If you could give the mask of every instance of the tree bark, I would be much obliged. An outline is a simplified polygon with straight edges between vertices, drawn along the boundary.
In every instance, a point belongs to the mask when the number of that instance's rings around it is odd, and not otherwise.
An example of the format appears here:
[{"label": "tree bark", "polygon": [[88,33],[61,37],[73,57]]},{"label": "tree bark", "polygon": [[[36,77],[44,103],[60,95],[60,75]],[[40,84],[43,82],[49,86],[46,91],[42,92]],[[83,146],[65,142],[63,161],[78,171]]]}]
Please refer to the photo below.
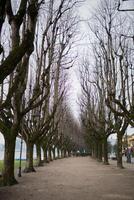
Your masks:
[{"label": "tree bark", "polygon": [[19,62],[20,62],[22,58],[25,54],[29,46],[29,41],[27,41],[31,39],[28,36],[28,39],[23,41],[22,44],[19,44],[21,45],[13,49],[8,56],[0,66],[0,83],[2,83],[5,78],[10,74],[11,74],[16,67]]},{"label": "tree bark", "polygon": [[14,175],[14,164],[15,148],[16,138],[13,134],[12,138],[11,135],[9,137],[5,137],[5,145],[4,160],[4,168],[2,177],[3,181],[2,179],[2,183],[4,186],[8,186],[16,184],[17,182]]},{"label": "tree bark", "polygon": [[49,155],[49,161],[53,161],[52,156],[52,152],[50,147],[48,151]]},{"label": "tree bark", "polygon": [[32,142],[26,142],[27,151],[26,154],[26,168],[24,170],[25,173],[34,172],[35,172],[35,170],[33,166],[33,146],[34,146]]},{"label": "tree bark", "polygon": [[102,144],[103,143],[99,142],[98,147],[98,161],[101,162],[102,162]]},{"label": "tree bark", "polygon": [[55,148],[53,148],[53,160],[57,159],[56,158],[55,152]]},{"label": "tree bark", "polygon": [[64,158],[64,149],[61,149],[61,158]]},{"label": "tree bark", "polygon": [[47,149],[45,148],[43,148],[43,157],[44,163],[47,163],[48,158],[47,153]]},{"label": "tree bark", "polygon": [[119,133],[117,135],[117,167],[122,168],[123,168],[122,157],[122,135],[123,134]]},{"label": "tree bark", "polygon": [[64,150],[64,158],[68,157],[67,156],[67,152],[65,148]]},{"label": "tree bark", "polygon": [[60,159],[60,151],[58,147],[57,150],[57,158]]},{"label": "tree bark", "polygon": [[6,0],[1,0],[0,7],[0,33],[1,35],[2,26],[5,20],[5,10],[6,4]]},{"label": "tree bark", "polygon": [[92,158],[95,158],[95,145],[92,145],[92,153],[91,151],[92,155],[91,153]]},{"label": "tree bark", "polygon": [[98,157],[98,142],[95,143],[94,154],[94,158],[97,159]]},{"label": "tree bark", "polygon": [[104,164],[107,165],[109,164],[108,159],[108,147],[107,138],[104,138],[103,150],[104,158]]},{"label": "tree bark", "polygon": [[41,148],[39,144],[36,144],[36,148],[37,158],[37,164],[38,168],[40,166],[42,166],[41,153]]}]

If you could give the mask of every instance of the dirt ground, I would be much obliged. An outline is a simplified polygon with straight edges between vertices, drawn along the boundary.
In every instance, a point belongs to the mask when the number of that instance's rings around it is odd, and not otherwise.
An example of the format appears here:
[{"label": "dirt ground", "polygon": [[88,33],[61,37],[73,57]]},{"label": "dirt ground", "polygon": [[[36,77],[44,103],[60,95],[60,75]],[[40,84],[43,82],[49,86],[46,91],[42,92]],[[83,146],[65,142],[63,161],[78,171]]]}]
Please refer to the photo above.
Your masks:
[{"label": "dirt ground", "polygon": [[54,161],[47,165],[43,167],[38,168],[36,173],[27,174],[23,174],[23,177],[18,178],[19,184],[14,186],[0,188],[0,200],[134,200],[134,169],[126,169],[118,170],[114,165],[106,166],[88,157],[84,158],[78,157],[80,158],[70,158],[59,160]]}]

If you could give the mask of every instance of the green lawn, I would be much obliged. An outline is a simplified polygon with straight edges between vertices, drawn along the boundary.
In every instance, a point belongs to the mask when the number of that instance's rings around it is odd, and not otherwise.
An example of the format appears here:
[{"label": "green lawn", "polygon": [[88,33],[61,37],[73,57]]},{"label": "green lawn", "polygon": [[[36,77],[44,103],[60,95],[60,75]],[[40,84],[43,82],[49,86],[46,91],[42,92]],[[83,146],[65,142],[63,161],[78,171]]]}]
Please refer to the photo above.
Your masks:
[{"label": "green lawn", "polygon": [[[15,169],[18,169],[19,167],[19,160],[15,160]],[[0,174],[1,174],[3,167],[3,162],[4,161],[0,160]],[[26,161],[21,161],[21,167],[24,168],[26,163]],[[35,160],[34,160],[34,164],[35,166],[37,161]]]},{"label": "green lawn", "polygon": [[3,165],[3,161],[0,160],[0,173],[2,171]]},{"label": "green lawn", "polygon": [[[2,172],[3,166],[3,162],[4,161],[0,160],[0,174]],[[15,169],[19,168],[19,160],[15,160]],[[21,165],[22,167],[22,169],[25,165],[26,161],[22,161]]]}]

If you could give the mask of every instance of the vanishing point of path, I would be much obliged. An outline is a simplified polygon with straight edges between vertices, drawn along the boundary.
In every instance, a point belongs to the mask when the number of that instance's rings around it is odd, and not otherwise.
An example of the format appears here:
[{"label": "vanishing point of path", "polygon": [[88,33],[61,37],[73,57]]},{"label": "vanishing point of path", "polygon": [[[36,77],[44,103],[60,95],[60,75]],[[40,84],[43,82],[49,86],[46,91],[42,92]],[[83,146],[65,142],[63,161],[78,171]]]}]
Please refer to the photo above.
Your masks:
[{"label": "vanishing point of path", "polygon": [[106,166],[88,157],[84,158],[79,157],[77,158],[70,158],[54,161],[47,165],[43,167],[38,168],[36,173],[27,174],[23,174],[23,178],[19,178],[19,184],[11,187],[0,188],[0,200],[134,200],[134,169],[126,169],[120,170],[113,166]]}]

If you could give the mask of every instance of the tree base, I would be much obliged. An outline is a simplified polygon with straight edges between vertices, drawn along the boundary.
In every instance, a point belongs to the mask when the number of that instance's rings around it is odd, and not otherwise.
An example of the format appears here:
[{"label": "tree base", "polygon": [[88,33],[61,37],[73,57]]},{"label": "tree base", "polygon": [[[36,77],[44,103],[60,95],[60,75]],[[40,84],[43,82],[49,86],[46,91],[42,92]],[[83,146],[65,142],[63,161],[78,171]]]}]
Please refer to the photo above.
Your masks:
[{"label": "tree base", "polygon": [[43,167],[44,166],[44,162],[42,161],[39,163],[37,163],[36,167]]},{"label": "tree base", "polygon": [[103,162],[104,165],[110,165],[109,162]]},{"label": "tree base", "polygon": [[28,173],[35,172],[37,171],[33,168],[26,168],[22,171],[25,173]]},{"label": "tree base", "polygon": [[122,169],[126,169],[122,166],[118,166],[117,164],[117,168]]},{"label": "tree base", "polygon": [[99,162],[102,162],[102,160],[100,159],[96,160]]},{"label": "tree base", "polygon": [[0,187],[6,186],[10,186],[18,184],[18,181],[14,178],[11,179],[10,177],[9,181],[6,177],[6,181],[1,175],[0,180]]}]

